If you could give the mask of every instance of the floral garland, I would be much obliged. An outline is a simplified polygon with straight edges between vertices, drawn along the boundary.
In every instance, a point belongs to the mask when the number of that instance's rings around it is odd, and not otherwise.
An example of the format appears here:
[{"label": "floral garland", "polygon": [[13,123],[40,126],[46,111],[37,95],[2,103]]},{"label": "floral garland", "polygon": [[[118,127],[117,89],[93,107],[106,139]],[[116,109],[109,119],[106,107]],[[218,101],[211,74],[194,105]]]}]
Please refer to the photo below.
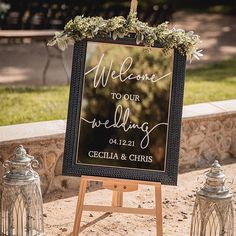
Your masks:
[{"label": "floral garland", "polygon": [[122,16],[113,17],[113,18],[106,20],[101,17],[92,17],[76,16],[74,20],[70,20],[65,26],[63,32],[56,32],[54,38],[48,42],[49,47],[57,44],[61,50],[65,50],[69,42],[76,42],[80,41],[84,39],[93,39],[96,35],[105,36],[111,36],[115,41],[117,37],[122,38],[125,36],[129,36],[131,32],[135,34],[136,42],[138,44],[142,43],[144,45],[148,47],[154,46],[154,42],[157,41],[162,45],[165,54],[171,49],[177,49],[180,53],[184,55],[186,54],[190,61],[190,63],[194,57],[199,60],[202,55],[202,50],[198,50],[198,46],[200,42],[200,36],[196,34],[192,31],[186,32],[182,29],[178,29],[174,28],[170,29],[167,22],[161,24],[156,27],[151,27],[146,23],[139,21],[137,17],[137,13],[131,12],[130,13],[127,18],[127,19]]}]

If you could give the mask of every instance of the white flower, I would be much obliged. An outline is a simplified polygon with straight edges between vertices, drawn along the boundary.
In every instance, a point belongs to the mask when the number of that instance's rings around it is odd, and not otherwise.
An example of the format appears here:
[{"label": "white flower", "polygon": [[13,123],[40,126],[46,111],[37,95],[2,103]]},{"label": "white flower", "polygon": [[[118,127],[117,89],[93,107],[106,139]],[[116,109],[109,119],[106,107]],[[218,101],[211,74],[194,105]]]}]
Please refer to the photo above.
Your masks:
[{"label": "white flower", "polygon": [[190,36],[193,36],[194,35],[194,31],[190,31],[186,33]]},{"label": "white flower", "polygon": [[63,32],[55,32],[55,36],[53,40],[52,38],[51,42],[50,40],[47,45],[50,46],[55,46],[53,45],[57,44],[59,48],[60,49],[63,51],[67,48],[67,42],[68,40],[67,35],[64,35]]},{"label": "white flower", "polygon": [[200,52],[204,51],[202,49],[201,50],[197,50],[193,52],[192,52],[190,60],[190,64],[195,57],[197,60],[200,60],[200,56],[201,57],[204,55]]}]

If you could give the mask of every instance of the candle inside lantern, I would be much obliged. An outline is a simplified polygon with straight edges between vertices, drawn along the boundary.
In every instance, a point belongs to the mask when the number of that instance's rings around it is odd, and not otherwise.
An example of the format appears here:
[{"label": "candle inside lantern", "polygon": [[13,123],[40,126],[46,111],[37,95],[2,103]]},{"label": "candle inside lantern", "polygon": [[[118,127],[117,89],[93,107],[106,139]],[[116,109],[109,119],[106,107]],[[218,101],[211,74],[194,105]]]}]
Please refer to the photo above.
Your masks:
[{"label": "candle inside lantern", "polygon": [[13,227],[14,231],[13,234],[16,235],[20,235],[24,236],[25,235],[23,227],[23,225],[25,225],[24,219],[26,218],[24,203],[22,196],[18,196],[20,197],[17,197],[14,205],[13,214]]}]

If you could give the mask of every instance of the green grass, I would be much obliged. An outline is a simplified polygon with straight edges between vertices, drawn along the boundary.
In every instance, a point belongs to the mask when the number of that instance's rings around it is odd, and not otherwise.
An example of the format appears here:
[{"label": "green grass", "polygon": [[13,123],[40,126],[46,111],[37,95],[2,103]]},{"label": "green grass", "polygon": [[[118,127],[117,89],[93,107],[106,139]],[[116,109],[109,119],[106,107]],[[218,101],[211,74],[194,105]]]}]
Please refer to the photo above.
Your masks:
[{"label": "green grass", "polygon": [[[40,121],[58,119],[66,119],[69,93],[69,86],[38,87],[26,88],[0,86],[0,125],[6,125]],[[231,99],[236,99],[236,60],[228,60],[212,64],[200,68],[188,70],[186,74],[185,93],[184,103],[188,104]]]},{"label": "green grass", "polygon": [[69,88],[65,86],[56,86],[54,87],[45,87],[23,88],[14,87],[8,88],[4,87],[0,87],[0,125],[8,125],[12,124],[32,122],[49,120],[58,119],[65,119],[67,114],[67,106],[69,94]]},{"label": "green grass", "polygon": [[236,59],[231,59],[233,60],[229,60],[216,63],[209,64],[203,67],[195,69],[187,70],[186,75],[185,91],[184,104],[192,104],[212,101],[216,101],[232,99],[236,99]]}]

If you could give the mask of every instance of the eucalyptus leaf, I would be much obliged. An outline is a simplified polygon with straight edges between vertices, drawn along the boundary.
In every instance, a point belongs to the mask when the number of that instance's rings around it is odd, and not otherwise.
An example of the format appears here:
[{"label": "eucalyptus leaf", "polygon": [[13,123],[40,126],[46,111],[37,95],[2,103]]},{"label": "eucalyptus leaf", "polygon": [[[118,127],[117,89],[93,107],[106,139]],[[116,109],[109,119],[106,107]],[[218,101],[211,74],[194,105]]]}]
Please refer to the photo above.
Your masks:
[{"label": "eucalyptus leaf", "polygon": [[57,40],[57,42],[59,49],[61,49],[63,51],[67,48],[67,44],[66,40],[64,40],[60,39],[62,40]]},{"label": "eucalyptus leaf", "polygon": [[121,38],[124,38],[125,34],[122,32],[118,32],[118,36]]},{"label": "eucalyptus leaf", "polygon": [[141,43],[143,39],[143,35],[141,34],[137,34],[136,41],[137,44],[140,44]]},{"label": "eucalyptus leaf", "polygon": [[113,40],[116,40],[118,35],[116,31],[114,31],[112,35]]},{"label": "eucalyptus leaf", "polygon": [[47,46],[53,46],[58,42],[54,39],[50,39],[52,40],[48,41]]}]

